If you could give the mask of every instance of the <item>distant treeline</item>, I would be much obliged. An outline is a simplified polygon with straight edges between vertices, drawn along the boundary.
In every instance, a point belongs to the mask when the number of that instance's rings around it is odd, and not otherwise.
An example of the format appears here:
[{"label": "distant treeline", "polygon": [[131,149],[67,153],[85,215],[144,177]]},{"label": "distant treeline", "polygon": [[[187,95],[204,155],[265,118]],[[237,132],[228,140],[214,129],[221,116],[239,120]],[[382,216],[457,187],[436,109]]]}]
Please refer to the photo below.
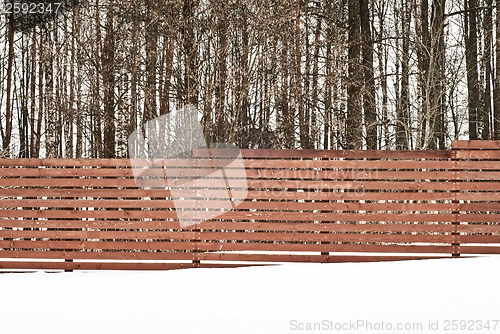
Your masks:
[{"label": "distant treeline", "polygon": [[[23,157],[127,157],[127,138],[138,126],[155,117],[189,105],[197,106],[208,141],[234,143],[243,148],[408,149],[446,149],[453,138],[500,139],[500,13],[494,0],[396,0],[380,1],[358,0],[165,0],[82,0],[63,2],[63,8],[57,15],[37,17],[21,13],[1,16],[0,23],[0,111],[1,144],[5,155]],[[24,1],[4,0],[4,9],[15,4]]]}]

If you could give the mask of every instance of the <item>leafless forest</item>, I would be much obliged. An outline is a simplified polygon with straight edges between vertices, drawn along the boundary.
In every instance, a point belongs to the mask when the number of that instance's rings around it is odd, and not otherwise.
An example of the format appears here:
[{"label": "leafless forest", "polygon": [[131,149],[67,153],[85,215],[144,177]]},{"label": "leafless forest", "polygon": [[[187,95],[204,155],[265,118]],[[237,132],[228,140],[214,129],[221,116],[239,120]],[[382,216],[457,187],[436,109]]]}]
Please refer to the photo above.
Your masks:
[{"label": "leafless forest", "polygon": [[207,139],[211,142],[234,143],[242,148],[393,149],[446,149],[453,138],[500,139],[500,10],[496,10],[497,0],[245,0],[80,0],[55,17],[30,24],[17,22],[13,15],[2,14],[0,18],[0,108],[1,154],[14,157],[127,157],[127,136],[145,121],[188,105],[197,106]]}]

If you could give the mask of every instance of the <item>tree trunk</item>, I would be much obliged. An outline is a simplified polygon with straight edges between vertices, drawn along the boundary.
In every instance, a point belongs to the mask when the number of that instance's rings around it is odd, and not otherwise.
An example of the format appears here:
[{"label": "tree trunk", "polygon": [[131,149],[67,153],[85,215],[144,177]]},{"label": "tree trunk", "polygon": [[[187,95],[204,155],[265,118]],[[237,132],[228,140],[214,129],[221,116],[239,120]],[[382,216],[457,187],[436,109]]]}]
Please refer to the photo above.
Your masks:
[{"label": "tree trunk", "polygon": [[44,34],[40,30],[39,39],[39,52],[38,75],[38,112],[36,133],[35,146],[35,150],[33,156],[34,158],[38,158],[40,154],[41,142],[41,136],[43,119],[44,113],[44,97],[43,87],[44,67],[44,63],[45,59],[43,38]]},{"label": "tree trunk", "polygon": [[183,27],[183,43],[185,62],[184,85],[184,97],[187,104],[197,107],[198,103],[198,54],[197,49],[198,47],[195,38],[195,28],[196,20],[195,13],[199,0],[184,0],[183,11],[184,26]]},{"label": "tree trunk", "polygon": [[477,35],[476,12],[475,10],[469,10],[469,8],[476,8],[476,0],[464,0],[465,11],[464,14],[464,34],[466,53],[467,84],[468,92],[469,139],[474,140],[478,139],[477,123],[477,119],[479,107],[479,87],[477,63],[478,59],[477,46]]},{"label": "tree trunk", "polygon": [[216,83],[215,92],[216,105],[215,106],[215,126],[214,137],[216,143],[223,143],[227,140],[228,124],[225,112],[227,73],[228,40],[228,25],[227,18],[228,14],[227,7],[228,7],[227,0],[215,3],[221,5],[217,13],[217,20],[218,44],[219,46],[217,52],[217,69],[218,79]]},{"label": "tree trunk", "polygon": [[46,155],[49,158],[54,158],[58,157],[57,119],[57,111],[55,107],[54,94],[54,70],[53,66],[54,60],[54,49],[50,47],[52,43],[52,38],[50,30],[46,32],[46,43],[48,47],[44,53],[44,60],[43,58],[45,80],[44,85],[44,93],[46,125],[46,135],[45,139]]},{"label": "tree trunk", "polygon": [[158,42],[158,26],[159,14],[157,9],[158,3],[154,0],[146,0],[146,29],[145,27],[146,34],[146,50],[145,54],[146,60],[146,80],[144,90],[144,106],[143,123],[144,123],[156,117],[157,113],[156,92],[157,94],[156,80],[157,68],[158,52],[157,48]]},{"label": "tree trunk", "polygon": [[29,157],[32,158],[34,157],[35,149],[35,142],[36,134],[35,123],[36,115],[35,117],[36,105],[36,75],[37,53],[37,46],[36,33],[36,29],[33,29],[32,35],[31,46],[30,63],[31,67],[30,72],[31,72],[30,91],[30,131],[29,150],[30,152]]},{"label": "tree trunk", "polygon": [[71,29],[72,33],[71,40],[71,53],[69,75],[69,94],[68,113],[66,123],[66,158],[74,158],[74,147],[73,143],[74,139],[74,119],[75,111],[74,107],[75,101],[75,77],[76,47],[76,40],[79,34],[78,27],[77,15],[75,11],[72,16]]},{"label": "tree trunk", "polygon": [[[333,126],[332,121],[333,107],[333,103],[332,99],[334,79],[332,74],[333,70],[333,56],[332,47],[333,33],[335,26],[333,22],[329,19],[327,21],[325,41],[326,45],[325,76],[325,92],[323,132],[323,149],[330,149],[332,144],[330,137]],[[332,4],[328,1],[325,5],[325,12],[328,17],[329,18],[333,11]]]},{"label": "tree trunk", "polygon": [[21,38],[22,67],[26,70],[20,76],[21,81],[18,90],[19,92],[17,101],[18,109],[20,106],[20,114],[18,113],[19,144],[19,158],[28,158],[30,153],[29,150],[29,115],[28,100],[30,84],[32,80],[29,69],[27,70],[30,66],[30,61],[27,52],[29,44],[28,34],[23,32]]},{"label": "tree trunk", "polygon": [[361,64],[360,43],[361,39],[360,28],[360,4],[359,0],[348,0],[348,72],[347,95],[347,108],[346,131],[346,142],[345,147],[349,149],[362,149],[362,99],[361,88],[363,80],[363,73]]},{"label": "tree trunk", "polygon": [[[8,29],[8,46],[7,83],[6,112],[5,117],[6,121],[5,130],[3,138],[3,148],[5,156],[9,156],[11,139],[12,133],[12,89],[13,71],[14,49],[14,11],[11,11],[9,18]],[[14,0],[11,0],[12,8],[14,8]]]},{"label": "tree trunk", "polygon": [[[429,112],[428,108],[429,102],[429,97],[428,93],[429,89],[428,84],[429,67],[430,57],[431,43],[429,35],[428,2],[427,0],[422,0],[420,7],[420,16],[417,13],[417,5],[416,0],[413,3],[415,14],[415,29],[417,37],[416,43],[417,47],[417,53],[419,73],[419,84],[421,104],[421,109],[419,113],[419,132],[417,135],[417,148],[424,148],[426,144],[426,136],[428,129],[428,116]],[[421,39],[417,39],[419,35]],[[420,20],[416,18],[420,17]]]},{"label": "tree trunk", "polygon": [[375,85],[373,61],[373,41],[371,27],[370,12],[368,4],[369,0],[360,0],[360,10],[361,30],[363,43],[362,48],[363,67],[364,77],[363,104],[364,118],[366,133],[366,145],[369,150],[377,150],[377,117],[375,99]]},{"label": "tree trunk", "polygon": [[290,110],[289,105],[289,59],[288,61],[289,53],[289,46],[288,42],[286,38],[282,40],[281,59],[281,76],[282,80],[280,96],[280,116],[279,114],[280,122],[280,134],[283,141],[282,145],[286,148],[291,149],[294,145],[293,117]]},{"label": "tree trunk", "polygon": [[[388,94],[387,79],[388,55],[387,46],[381,42],[385,35],[385,29],[384,20],[386,13],[387,4],[380,2],[380,7],[377,15],[379,23],[378,25],[379,29],[377,37],[379,41],[377,44],[378,62],[379,73],[381,90],[382,92],[381,104],[382,112],[383,134],[380,138],[380,148],[391,149],[390,129],[389,131],[390,121],[388,115]],[[384,144],[381,143],[382,137],[384,140]]]},{"label": "tree trunk", "polygon": [[318,85],[319,69],[319,61],[321,45],[322,20],[322,16],[318,16],[317,19],[315,32],[314,47],[313,65],[312,82],[311,105],[311,118],[310,141],[310,148],[319,147],[320,140],[319,136],[318,121],[319,89]]},{"label": "tree trunk", "polygon": [[302,84],[301,61],[301,30],[300,26],[301,22],[301,0],[295,0],[295,30],[294,39],[295,43],[294,48],[295,57],[294,61],[295,69],[295,99],[296,107],[298,112],[299,130],[300,144],[302,148],[310,148],[309,139],[309,130],[308,121],[305,116],[303,103],[302,92]]},{"label": "tree trunk", "polygon": [[138,91],[139,75],[139,40],[138,36],[139,32],[139,24],[138,20],[134,20],[132,24],[131,41],[131,45],[130,56],[132,60],[130,66],[131,66],[130,71],[130,102],[129,111],[127,136],[137,129],[139,105]]},{"label": "tree trunk", "polygon": [[497,8],[496,13],[496,24],[495,51],[496,55],[495,72],[494,97],[494,116],[493,118],[494,136],[493,136],[495,140],[500,140],[500,9],[500,0],[496,0],[495,4]]},{"label": "tree trunk", "polygon": [[102,155],[105,158],[112,158],[116,157],[116,148],[115,150],[116,134],[115,105],[114,93],[115,91],[115,74],[114,76],[115,50],[114,21],[114,14],[113,1],[110,1],[108,5],[106,24],[105,28],[106,32],[104,43],[102,61],[102,71],[104,91],[104,142],[103,149],[104,151]]},{"label": "tree trunk", "polygon": [[433,15],[431,27],[431,58],[429,76],[430,87],[429,98],[430,103],[429,108],[429,121],[430,119],[429,129],[431,132],[428,137],[428,143],[427,145],[429,149],[444,149],[444,120],[446,92],[444,70],[445,55],[444,32],[444,16],[445,0],[433,0]]},{"label": "tree trunk", "polygon": [[483,23],[484,25],[484,60],[485,64],[484,68],[485,72],[485,87],[483,100],[484,104],[482,120],[482,131],[481,136],[483,140],[488,140],[491,136],[491,121],[490,123],[492,109],[491,105],[492,101],[492,90],[491,83],[493,79],[492,68],[492,41],[493,37],[492,26],[492,0],[486,0],[486,6],[488,7],[485,11]]},{"label": "tree trunk", "polygon": [[409,89],[410,51],[409,47],[410,41],[410,37],[411,5],[409,0],[402,0],[402,38],[401,83],[400,99],[399,108],[397,109],[396,130],[396,149],[403,150],[409,149],[409,137],[410,123],[409,116],[410,100]]},{"label": "tree trunk", "polygon": [[[240,59],[234,59],[240,67],[236,70],[237,76],[237,101],[235,101],[236,115],[236,126],[231,127],[230,139],[230,143],[235,142],[241,148],[248,148],[252,141],[250,138],[252,134],[258,126],[260,131],[263,131],[263,118],[265,118],[265,114],[262,108],[264,97],[262,88],[256,89],[256,94],[260,95],[258,99],[260,102],[260,112],[256,112],[255,117],[259,116],[257,120],[253,121],[250,117],[249,102],[249,77],[250,75],[248,67],[250,50],[248,25],[248,7],[245,1],[237,1],[240,7],[238,11],[240,18],[238,26],[241,33],[241,52]],[[238,38],[235,43],[239,43]]]},{"label": "tree trunk", "polygon": [[171,111],[170,106],[170,97],[171,79],[172,75],[174,54],[175,38],[175,28],[173,28],[168,38],[167,49],[166,53],[165,74],[164,82],[163,93],[162,99],[160,107],[160,116],[168,113]]},{"label": "tree trunk", "polygon": [[[100,103],[101,101],[101,74],[98,72],[100,67],[96,64],[93,75],[94,82],[92,84],[92,97],[90,115],[90,154],[92,158],[100,158],[103,152],[102,145],[102,112]],[[102,55],[102,46],[101,25],[100,14],[101,8],[99,0],[96,1],[95,26],[96,31],[95,36],[96,40],[94,52],[96,59],[101,59]]]}]

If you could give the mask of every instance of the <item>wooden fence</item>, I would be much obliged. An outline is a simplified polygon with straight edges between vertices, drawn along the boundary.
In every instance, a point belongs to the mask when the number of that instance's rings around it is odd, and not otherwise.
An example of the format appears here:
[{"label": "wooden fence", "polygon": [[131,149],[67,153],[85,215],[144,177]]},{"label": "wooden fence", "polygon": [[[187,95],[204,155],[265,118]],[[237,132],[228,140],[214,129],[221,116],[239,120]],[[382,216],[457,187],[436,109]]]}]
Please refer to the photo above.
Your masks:
[{"label": "wooden fence", "polygon": [[[143,176],[139,188],[135,176],[142,162],[125,159],[0,159],[0,269],[167,269],[197,267],[223,267],[291,262],[315,262],[374,261],[469,256],[481,254],[500,254],[500,141],[455,141],[450,151],[333,151],[311,150],[242,150],[245,168],[229,166],[227,150],[197,150],[193,159],[176,159],[154,162]],[[166,172],[180,182],[177,187],[163,183]],[[185,226],[179,214],[194,214],[193,224]],[[245,182],[245,186],[227,187],[228,183],[239,179]],[[195,178],[208,181],[201,190],[198,183],[190,183]],[[222,173],[210,173],[216,166],[226,166]],[[199,222],[200,215],[211,219]]]}]

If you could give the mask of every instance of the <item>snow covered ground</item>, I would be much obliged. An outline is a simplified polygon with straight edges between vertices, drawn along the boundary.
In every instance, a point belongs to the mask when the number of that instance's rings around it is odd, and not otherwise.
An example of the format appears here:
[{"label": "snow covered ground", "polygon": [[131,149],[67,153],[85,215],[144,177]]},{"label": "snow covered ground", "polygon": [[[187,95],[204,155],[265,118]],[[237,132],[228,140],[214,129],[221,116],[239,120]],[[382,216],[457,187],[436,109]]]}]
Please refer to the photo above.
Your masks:
[{"label": "snow covered ground", "polygon": [[366,333],[500,333],[500,257],[487,258],[430,260],[376,263],[312,264],[291,264],[282,266],[229,269],[193,269],[159,272],[97,272],[0,274],[0,333],[63,333],[67,334],[84,333],[163,333]]}]

